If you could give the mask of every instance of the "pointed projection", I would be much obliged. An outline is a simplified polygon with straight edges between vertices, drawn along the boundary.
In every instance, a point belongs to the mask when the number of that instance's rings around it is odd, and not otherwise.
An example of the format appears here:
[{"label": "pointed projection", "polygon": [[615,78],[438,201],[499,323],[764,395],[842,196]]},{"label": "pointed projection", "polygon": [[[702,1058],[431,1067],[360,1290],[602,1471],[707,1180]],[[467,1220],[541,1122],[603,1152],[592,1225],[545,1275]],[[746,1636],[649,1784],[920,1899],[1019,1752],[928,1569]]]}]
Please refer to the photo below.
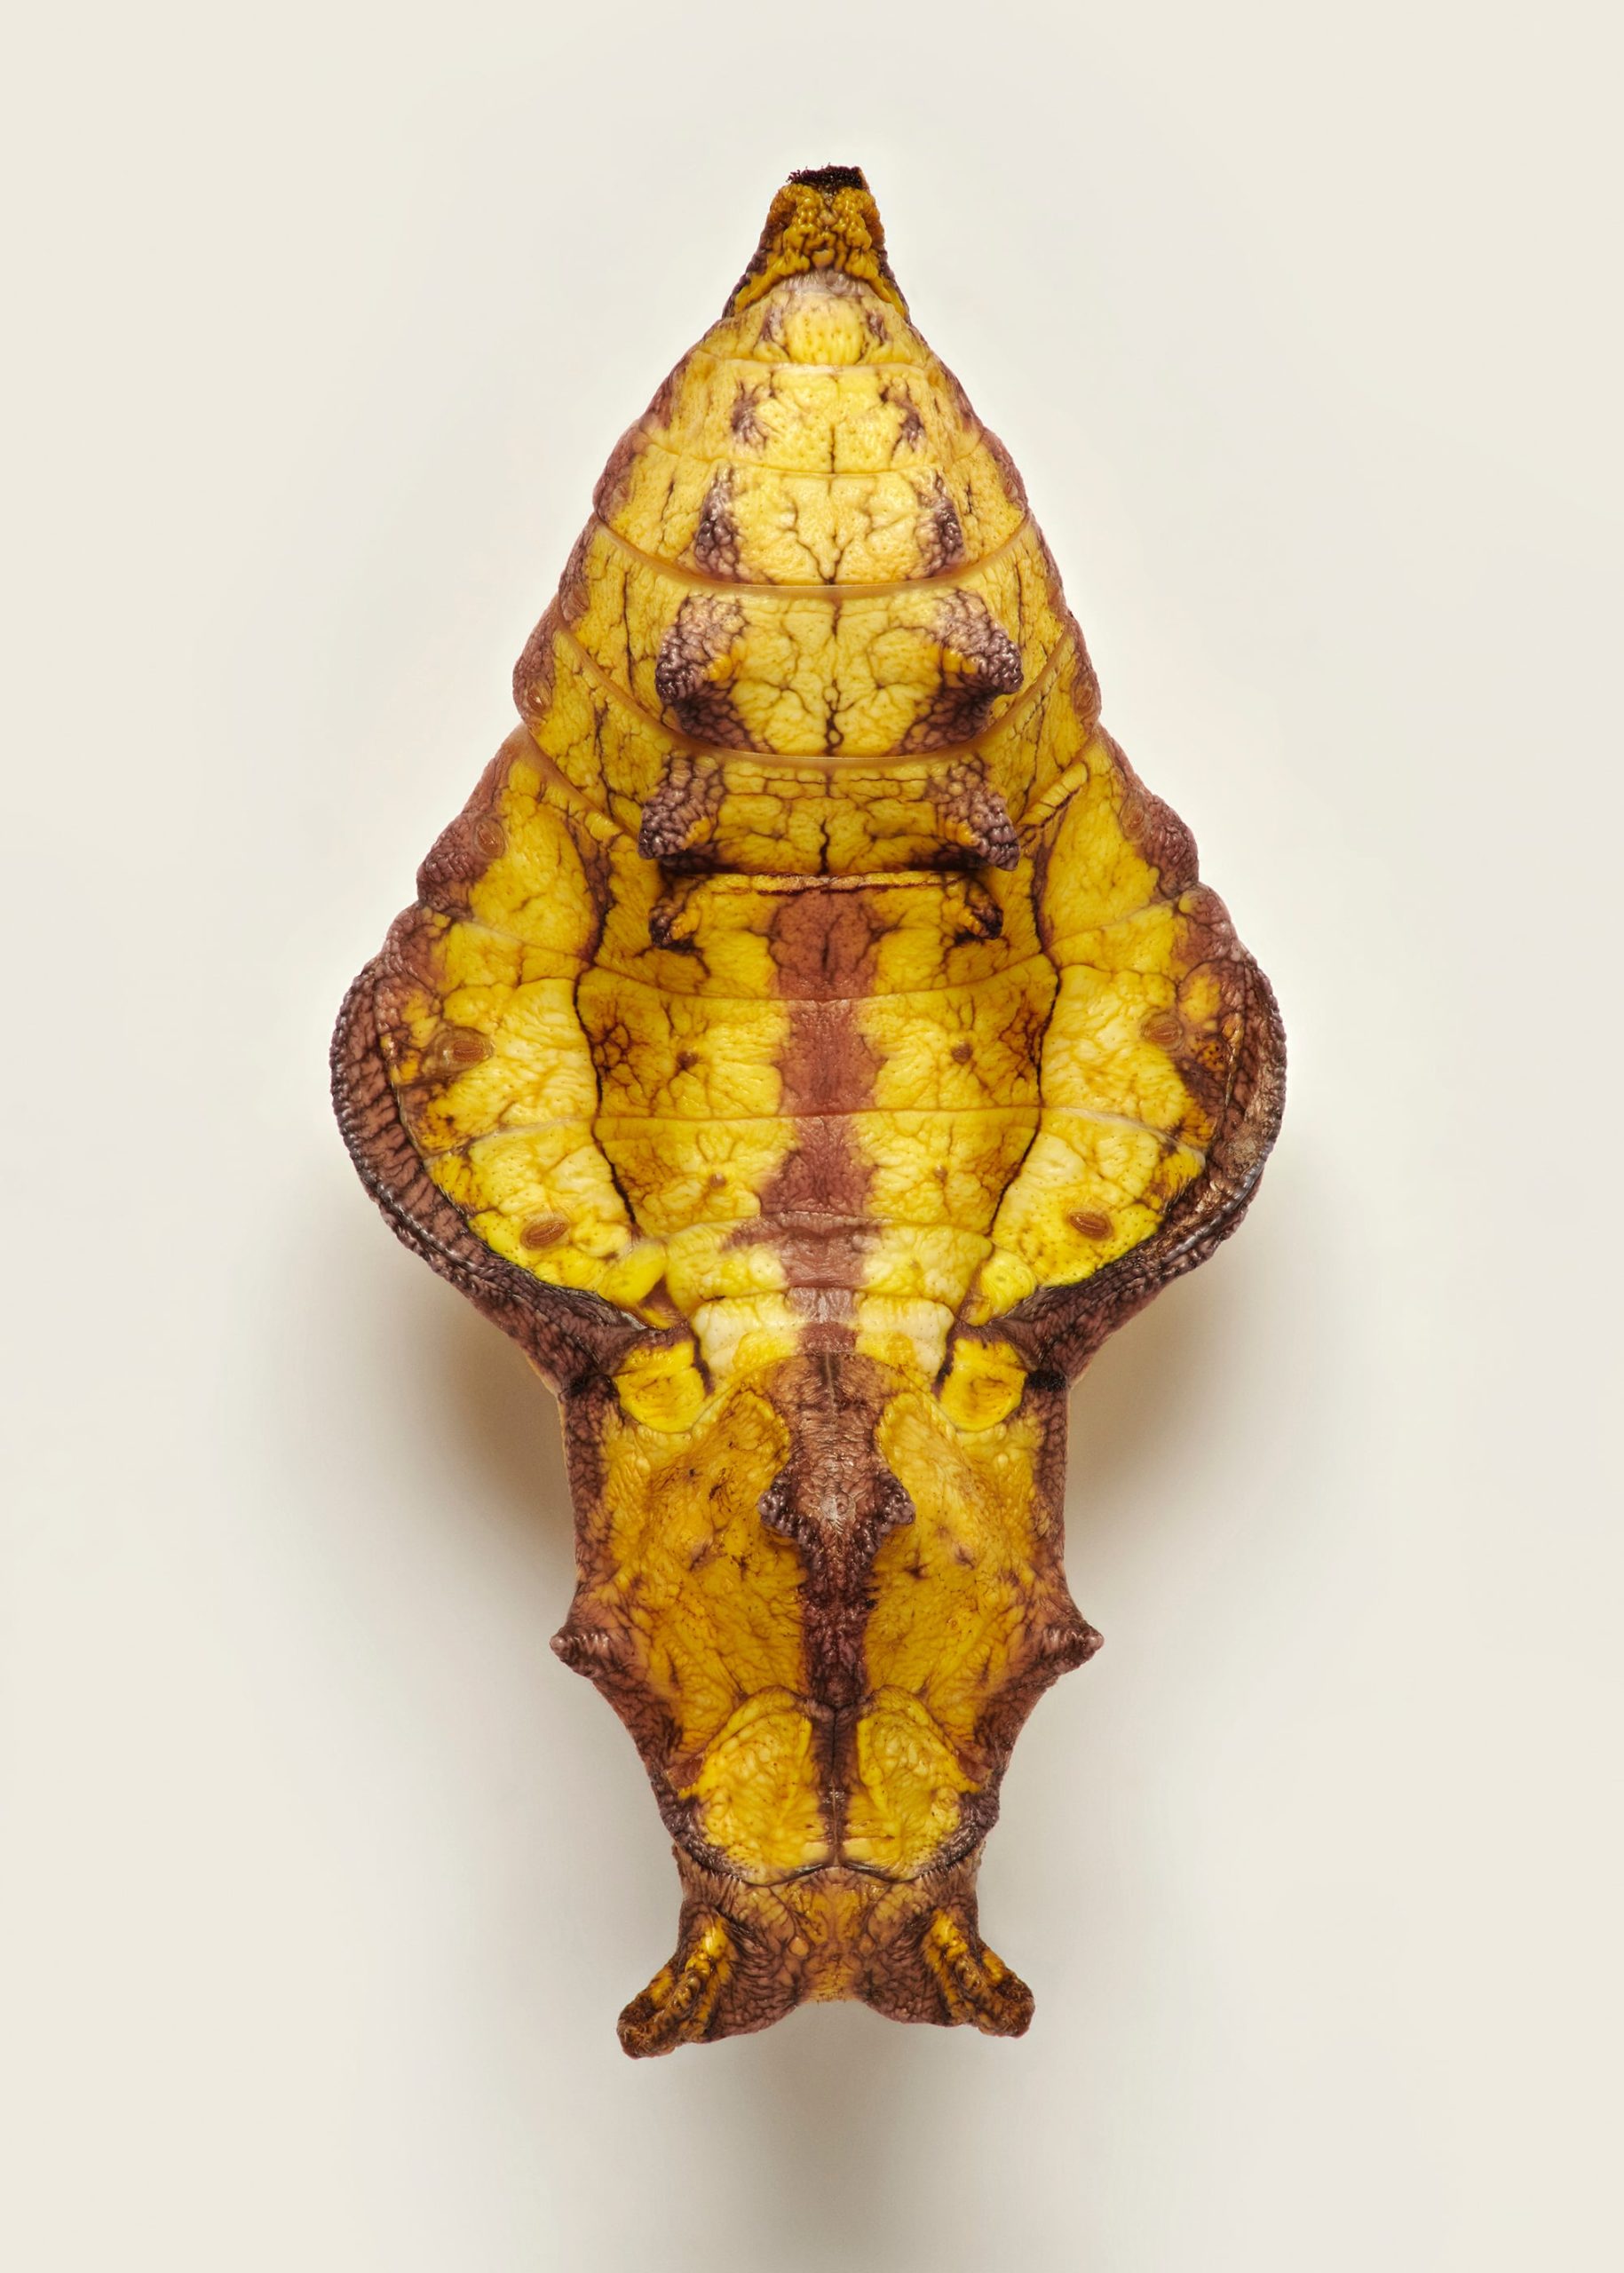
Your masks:
[{"label": "pointed projection", "polygon": [[860,1999],[888,2016],[1019,2034],[1033,2000],[978,1936],[975,1875],[1014,1737],[1042,1689],[1097,1645],[1066,1589],[1060,1539],[1066,1387],[1109,1332],[1235,1228],[1256,1185],[1280,1113],[1282,1038],[1271,992],[1198,873],[1193,843],[1100,727],[1097,684],[1014,467],[908,319],[863,176],[835,167],[791,178],[725,311],[614,449],[558,590],[517,666],[521,720],[421,869],[417,896],[348,994],[334,1046],[337,1111],[360,1176],[402,1239],[519,1342],[564,1403],[580,1580],[555,1649],[604,1691],[637,1742],[675,1848],[683,1895],[677,1952],[622,2016],[622,2042],[639,2055],[765,2025],[805,2000]]}]

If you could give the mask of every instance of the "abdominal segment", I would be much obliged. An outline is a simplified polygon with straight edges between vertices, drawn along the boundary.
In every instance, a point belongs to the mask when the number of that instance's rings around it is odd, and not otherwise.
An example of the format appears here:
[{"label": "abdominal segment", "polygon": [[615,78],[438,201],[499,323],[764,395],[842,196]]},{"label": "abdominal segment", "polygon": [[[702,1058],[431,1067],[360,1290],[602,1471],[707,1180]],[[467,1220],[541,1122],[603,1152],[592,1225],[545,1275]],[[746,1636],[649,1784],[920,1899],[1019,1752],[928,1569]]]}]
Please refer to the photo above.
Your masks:
[{"label": "abdominal segment", "polygon": [[564,1398],[580,1583],[555,1647],[605,1691],[636,1739],[678,1859],[684,1900],[677,1952],[622,2016],[622,2042],[639,2055],[763,2025],[803,2000],[856,1996],[890,2015],[1019,2033],[1031,1995],[978,1936],[974,1878],[1013,1738],[1042,1689],[1096,1645],[1067,1591],[1060,1554],[1066,1383],[1109,1330],[1234,1226],[1254,1187],[1279,1113],[1279,1028],[1268,988],[1196,869],[1193,844],[1100,727],[1097,683],[1018,475],[908,319],[861,176],[832,168],[788,184],[729,307],[614,450],[587,527],[514,677],[521,720],[420,871],[418,896],[350,995],[334,1055],[340,1117],[363,1175],[403,1237],[519,1337]]},{"label": "abdominal segment", "polygon": [[[617,1412],[603,1415],[601,1485],[581,1525],[582,1582],[556,1648],[606,1691],[638,1741],[690,1888],[705,1888],[704,1917],[735,1952],[773,1941],[778,1970],[749,1992],[796,2000],[883,1991],[887,2008],[943,2018],[940,1984],[919,1943],[939,1913],[975,1943],[974,1873],[1013,1735],[1042,1686],[1096,1643],[1065,1588],[1052,1485],[1058,1473],[1064,1393],[1027,1397],[1022,1416],[968,1431],[952,1427],[931,1393],[880,1364],[831,1343],[757,1370],[651,1455],[647,1430]],[[711,2011],[739,2025],[738,1989]]]}]

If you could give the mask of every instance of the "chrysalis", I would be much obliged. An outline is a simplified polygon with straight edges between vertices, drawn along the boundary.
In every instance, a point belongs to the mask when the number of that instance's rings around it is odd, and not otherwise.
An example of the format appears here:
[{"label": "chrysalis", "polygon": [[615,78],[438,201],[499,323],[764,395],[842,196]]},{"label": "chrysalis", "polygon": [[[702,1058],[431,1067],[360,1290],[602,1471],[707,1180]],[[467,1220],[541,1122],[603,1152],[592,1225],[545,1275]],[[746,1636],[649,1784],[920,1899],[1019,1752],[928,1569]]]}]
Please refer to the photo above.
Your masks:
[{"label": "chrysalis", "polygon": [[1068,1594],[1060,1551],[1066,1387],[1110,1331],[1235,1228],[1256,1186],[1281,1111],[1283,1040],[1271,991],[1197,871],[1193,843],[1101,729],[1097,681],[1014,466],[909,321],[862,174],[834,167],[792,176],[725,312],[614,449],[560,587],[517,666],[518,727],[420,870],[417,897],[347,996],[334,1047],[338,1119],[362,1178],[400,1237],[519,1341],[561,1398],[577,1526],[578,1589],[554,1648],[604,1691],[637,1740],[676,1852],[683,1897],[677,1951],[620,2019],[633,2055],[763,2027],[805,2000],[860,1999],[892,2017],[1022,2032],[1032,1995],[978,1936],[974,1880],[1013,1738],[1039,1693],[1097,1644]]}]

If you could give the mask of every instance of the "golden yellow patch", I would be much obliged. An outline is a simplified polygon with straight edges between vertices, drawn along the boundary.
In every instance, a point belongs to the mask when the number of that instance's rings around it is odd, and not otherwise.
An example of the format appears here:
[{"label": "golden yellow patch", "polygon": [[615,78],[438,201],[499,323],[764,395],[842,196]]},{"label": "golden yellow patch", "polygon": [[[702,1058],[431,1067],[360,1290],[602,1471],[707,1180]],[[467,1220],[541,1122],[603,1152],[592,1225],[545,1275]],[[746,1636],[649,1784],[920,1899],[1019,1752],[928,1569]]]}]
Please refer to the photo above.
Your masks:
[{"label": "golden yellow patch", "polygon": [[813,1729],[802,1700],[786,1690],[768,1690],[749,1696],[709,1746],[698,1774],[679,1796],[698,1802],[703,1838],[724,1851],[741,1877],[764,1882],[827,1863],[834,1854],[822,1812]]},{"label": "golden yellow patch", "polygon": [[961,1796],[975,1787],[919,1697],[901,1688],[883,1687],[857,1723],[854,1739],[856,1774],[848,1796],[843,1850],[845,1859],[899,1878],[909,1876],[928,1866],[957,1824]]},{"label": "golden yellow patch", "polygon": [[916,1697],[950,1745],[973,1748],[980,1713],[1016,1672],[1030,1618],[1041,1612],[1034,1582],[1038,1553],[1033,1462],[1041,1439],[1036,1422],[1008,1420],[967,1436],[955,1430],[932,1397],[915,1392],[893,1399],[876,1435],[880,1450],[913,1503],[914,1518],[883,1540],[873,1562],[874,1607],[866,1633],[866,1660],[873,1690],[896,1689]]},{"label": "golden yellow patch", "polygon": [[782,1422],[757,1392],[745,1387],[730,1392],[696,1430],[675,1436],[616,1419],[606,1433],[603,1498],[588,1550],[590,1570],[601,1572],[586,1589],[582,1611],[626,1633],[637,1652],[638,1678],[671,1719],[677,1754],[694,1765],[745,1701],[765,1691],[804,1693],[805,1670],[798,1604],[801,1565],[794,1547],[762,1525],[758,1502],[788,1454],[789,1441]]},{"label": "golden yellow patch", "polygon": [[981,1342],[966,1338],[955,1342],[950,1370],[939,1392],[942,1410],[958,1430],[977,1433],[1008,1419],[1019,1405],[1026,1383],[1026,1369],[1016,1351],[1005,1342]]},{"label": "golden yellow patch", "polygon": [[661,1433],[683,1432],[692,1428],[707,1401],[706,1385],[694,1362],[693,1343],[686,1342],[676,1345],[631,1350],[616,1372],[614,1381],[622,1408],[634,1422]]}]

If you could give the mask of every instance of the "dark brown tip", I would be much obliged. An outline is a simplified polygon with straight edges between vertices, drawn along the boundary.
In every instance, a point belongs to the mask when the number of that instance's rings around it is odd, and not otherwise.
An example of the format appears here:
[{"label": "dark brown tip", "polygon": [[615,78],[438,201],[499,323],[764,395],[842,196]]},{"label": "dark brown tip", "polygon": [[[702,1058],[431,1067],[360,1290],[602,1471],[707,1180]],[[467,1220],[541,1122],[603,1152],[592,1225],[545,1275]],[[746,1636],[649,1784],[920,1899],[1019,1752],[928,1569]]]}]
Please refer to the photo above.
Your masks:
[{"label": "dark brown tip", "polygon": [[841,189],[854,190],[867,195],[870,194],[862,169],[853,166],[830,165],[825,167],[796,170],[789,177],[789,184],[804,186],[828,196]]}]

